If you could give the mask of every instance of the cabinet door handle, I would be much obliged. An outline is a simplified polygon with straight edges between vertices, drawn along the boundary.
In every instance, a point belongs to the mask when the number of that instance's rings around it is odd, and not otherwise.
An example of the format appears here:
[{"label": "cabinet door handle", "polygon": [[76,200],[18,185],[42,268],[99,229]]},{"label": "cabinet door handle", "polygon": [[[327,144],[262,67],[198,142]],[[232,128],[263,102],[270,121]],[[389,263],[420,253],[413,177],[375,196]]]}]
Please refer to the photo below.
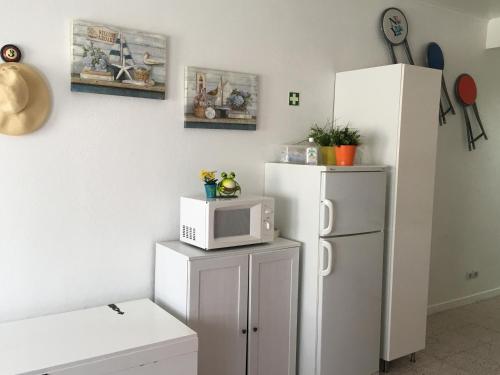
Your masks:
[{"label": "cabinet door handle", "polygon": [[242,331],[242,334],[246,334],[247,332],[247,330],[246,329],[242,329],[241,333]]},{"label": "cabinet door handle", "polygon": [[257,332],[258,330],[258,328],[257,327],[253,327],[253,332]]}]

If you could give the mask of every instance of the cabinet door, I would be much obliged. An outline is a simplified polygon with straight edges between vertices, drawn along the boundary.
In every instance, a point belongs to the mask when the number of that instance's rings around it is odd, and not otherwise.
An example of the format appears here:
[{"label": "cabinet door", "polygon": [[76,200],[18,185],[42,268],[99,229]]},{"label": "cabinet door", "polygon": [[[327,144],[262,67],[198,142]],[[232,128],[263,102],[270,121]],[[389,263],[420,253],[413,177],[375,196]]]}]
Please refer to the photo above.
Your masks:
[{"label": "cabinet door", "polygon": [[199,375],[245,375],[246,371],[248,277],[248,255],[241,255],[237,256],[222,256],[217,258],[194,260],[190,262],[189,289],[188,325],[198,333],[199,343]]},{"label": "cabinet door", "polygon": [[250,283],[249,316],[248,363],[248,375],[290,375],[295,374],[295,369],[297,314],[298,280],[299,248],[293,248],[275,252],[250,255]]}]

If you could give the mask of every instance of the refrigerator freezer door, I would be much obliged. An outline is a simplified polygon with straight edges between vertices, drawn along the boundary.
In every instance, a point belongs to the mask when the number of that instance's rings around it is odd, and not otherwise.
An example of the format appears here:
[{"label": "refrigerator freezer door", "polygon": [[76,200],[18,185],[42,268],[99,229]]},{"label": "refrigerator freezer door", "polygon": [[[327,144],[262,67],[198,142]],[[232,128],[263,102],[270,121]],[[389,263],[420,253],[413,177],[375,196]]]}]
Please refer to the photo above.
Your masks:
[{"label": "refrigerator freezer door", "polygon": [[320,223],[320,237],[326,237],[382,231],[384,229],[386,189],[386,174],[384,170],[379,172],[322,172]]},{"label": "refrigerator freezer door", "polygon": [[[325,276],[319,276],[318,344],[318,374],[325,375],[339,374],[346,375],[367,375],[378,372],[380,348],[383,254],[383,232],[334,238],[320,241],[320,262],[325,268],[329,261],[326,257],[333,256],[331,273]],[[329,255],[324,242],[328,242],[333,250]]]}]

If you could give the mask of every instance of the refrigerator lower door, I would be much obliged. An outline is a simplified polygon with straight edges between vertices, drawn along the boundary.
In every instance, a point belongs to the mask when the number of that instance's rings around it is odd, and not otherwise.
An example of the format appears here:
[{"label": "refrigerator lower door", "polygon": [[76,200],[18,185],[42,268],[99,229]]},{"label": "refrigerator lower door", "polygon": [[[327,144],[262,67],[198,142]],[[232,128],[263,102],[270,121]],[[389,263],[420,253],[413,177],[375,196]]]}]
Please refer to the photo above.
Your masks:
[{"label": "refrigerator lower door", "polygon": [[322,172],[320,223],[320,236],[324,237],[381,231],[384,229],[386,192],[386,174],[384,170],[369,172]]},{"label": "refrigerator lower door", "polygon": [[383,232],[326,239],[320,240],[320,254],[318,328],[317,374],[326,375],[369,375],[377,372],[379,367],[382,292],[383,252]]}]

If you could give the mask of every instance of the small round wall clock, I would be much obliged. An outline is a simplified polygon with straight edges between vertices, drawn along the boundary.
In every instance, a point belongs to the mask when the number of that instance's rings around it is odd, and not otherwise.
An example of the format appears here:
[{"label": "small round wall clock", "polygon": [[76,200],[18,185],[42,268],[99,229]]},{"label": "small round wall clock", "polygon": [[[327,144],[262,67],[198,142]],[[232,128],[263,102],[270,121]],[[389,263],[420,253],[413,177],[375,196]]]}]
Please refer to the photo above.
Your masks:
[{"label": "small round wall clock", "polygon": [[17,46],[10,44],[6,44],[8,45],[4,45],[1,49],[1,58],[6,62],[19,62],[21,59],[22,55],[20,50]]},{"label": "small round wall clock", "polygon": [[214,119],[216,117],[216,113],[215,109],[211,107],[207,107],[205,111],[205,115],[207,119]]}]

